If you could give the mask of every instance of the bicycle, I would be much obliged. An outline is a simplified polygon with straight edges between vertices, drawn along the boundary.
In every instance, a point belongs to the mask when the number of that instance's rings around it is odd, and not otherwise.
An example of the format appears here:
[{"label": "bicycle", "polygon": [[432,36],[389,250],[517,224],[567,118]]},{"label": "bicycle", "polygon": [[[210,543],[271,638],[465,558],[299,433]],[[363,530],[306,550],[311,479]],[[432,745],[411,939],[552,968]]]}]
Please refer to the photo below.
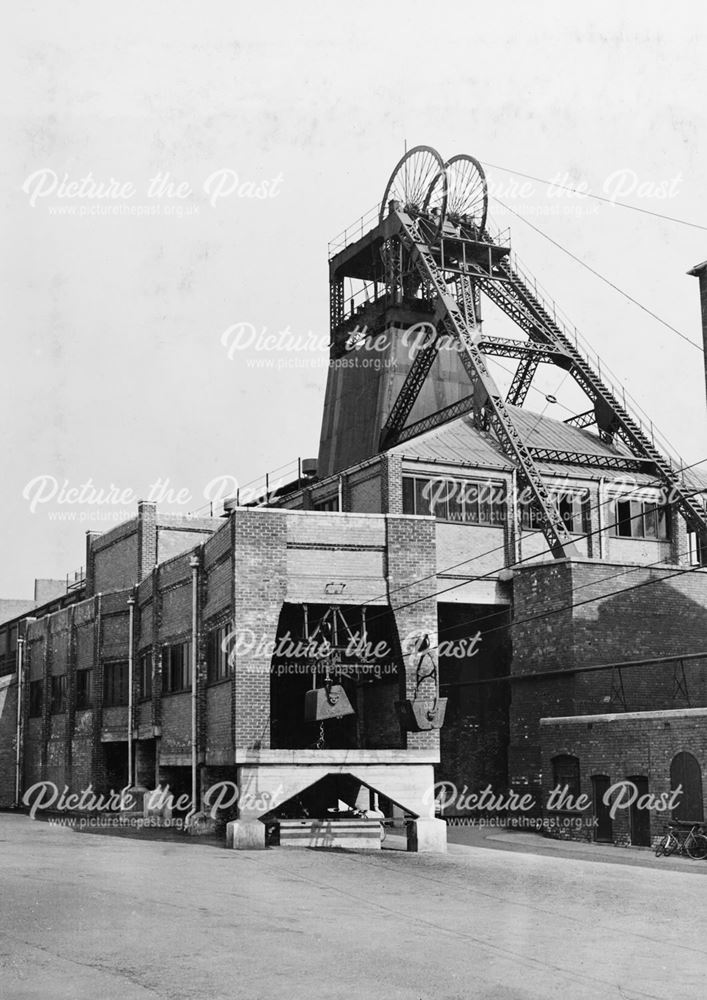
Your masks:
[{"label": "bicycle", "polygon": [[670,823],[666,833],[656,846],[655,851],[656,857],[664,856],[668,857],[676,853],[686,855],[694,860],[704,860],[707,856],[707,837],[702,831],[702,823],[692,823],[682,827],[677,823]]}]

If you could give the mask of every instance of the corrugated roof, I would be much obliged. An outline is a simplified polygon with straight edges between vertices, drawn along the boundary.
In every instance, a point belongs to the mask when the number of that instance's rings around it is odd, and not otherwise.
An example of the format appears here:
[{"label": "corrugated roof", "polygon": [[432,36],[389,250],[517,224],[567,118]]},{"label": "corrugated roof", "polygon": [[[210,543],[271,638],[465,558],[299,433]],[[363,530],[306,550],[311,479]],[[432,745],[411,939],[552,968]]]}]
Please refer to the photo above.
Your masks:
[{"label": "corrugated roof", "polygon": [[[396,446],[391,451],[410,459],[511,471],[515,465],[503,452],[493,436],[475,429],[470,415],[464,415]],[[553,418],[518,407],[508,405],[524,444],[530,447],[580,453],[609,457],[631,457],[626,450],[607,444],[591,431],[574,427]],[[587,466],[548,461],[537,463],[542,472],[553,475],[578,475],[595,478],[607,475],[607,470]],[[638,483],[655,483],[655,476],[648,473],[625,473]],[[707,482],[698,474],[689,471],[684,478],[701,489]],[[618,470],[613,470],[613,475],[622,475]]]}]

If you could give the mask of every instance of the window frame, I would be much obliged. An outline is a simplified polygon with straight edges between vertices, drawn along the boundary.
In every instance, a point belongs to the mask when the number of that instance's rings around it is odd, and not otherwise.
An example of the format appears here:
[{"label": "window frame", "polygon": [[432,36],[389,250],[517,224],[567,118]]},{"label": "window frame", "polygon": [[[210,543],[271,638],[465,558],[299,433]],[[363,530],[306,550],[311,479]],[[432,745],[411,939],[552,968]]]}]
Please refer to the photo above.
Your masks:
[{"label": "window frame", "polygon": [[[129,706],[129,664],[127,660],[116,660],[104,662],[103,679],[103,705],[107,708],[120,708]],[[118,668],[122,668],[117,678]]]},{"label": "window frame", "polygon": [[[151,647],[138,653],[138,701],[148,701],[152,700],[153,684],[153,651]],[[149,670],[144,669],[149,662]]]},{"label": "window frame", "polygon": [[[503,528],[506,522],[508,508],[507,485],[504,481],[481,482],[477,479],[444,475],[437,476],[405,472],[402,477],[402,491],[403,513],[416,516],[433,516],[438,520],[453,524]],[[424,497],[424,488],[434,481],[446,486],[433,508],[428,497]],[[499,491],[504,491],[505,499],[500,501],[496,498]],[[450,513],[453,508],[460,516],[451,517]],[[487,498],[483,495],[489,490],[493,497]]]},{"label": "window frame", "polygon": [[628,496],[615,496],[613,500],[613,515],[608,530],[611,537],[628,539],[667,542],[671,540],[669,506],[647,498]]},{"label": "window frame", "polygon": [[185,639],[163,646],[162,655],[162,691],[163,695],[191,692],[191,639]]},{"label": "window frame", "polygon": [[230,649],[224,648],[226,640],[232,631],[232,623],[228,622],[208,630],[206,648],[207,670],[207,684],[216,684],[226,680],[231,676],[232,670],[230,659]]}]

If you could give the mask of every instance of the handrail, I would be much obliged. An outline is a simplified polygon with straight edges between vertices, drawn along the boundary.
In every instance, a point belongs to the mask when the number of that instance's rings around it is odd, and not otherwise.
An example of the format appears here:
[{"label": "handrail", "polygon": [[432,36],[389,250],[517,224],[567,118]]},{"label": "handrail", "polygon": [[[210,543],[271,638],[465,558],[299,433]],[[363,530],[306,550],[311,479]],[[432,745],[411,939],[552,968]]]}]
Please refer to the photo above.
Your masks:
[{"label": "handrail", "polygon": [[620,382],[619,378],[591,347],[588,341],[579,332],[555,301],[523,264],[514,252],[511,256],[511,266],[518,275],[531,289],[539,304],[567,338],[574,342],[575,348],[588,364],[595,368],[600,378],[623,405],[629,415],[638,425],[644,435],[663,452],[678,471],[688,464],[669,441],[654,425],[651,419],[640,404],[625,388]]}]

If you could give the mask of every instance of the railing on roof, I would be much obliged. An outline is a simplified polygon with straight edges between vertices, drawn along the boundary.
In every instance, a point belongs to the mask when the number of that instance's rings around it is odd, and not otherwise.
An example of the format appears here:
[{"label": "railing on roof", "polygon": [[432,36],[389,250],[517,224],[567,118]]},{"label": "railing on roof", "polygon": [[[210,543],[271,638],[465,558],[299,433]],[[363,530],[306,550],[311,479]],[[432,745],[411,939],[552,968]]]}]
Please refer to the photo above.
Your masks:
[{"label": "railing on roof", "polygon": [[85,585],[86,580],[84,567],[82,566],[78,571],[74,571],[72,574],[66,573],[66,593],[68,594],[76,591]]},{"label": "railing on roof", "polygon": [[370,208],[358,219],[330,240],[328,247],[328,255],[330,259],[349,245],[362,237],[366,232],[377,224],[379,218],[381,205],[378,203]]},{"label": "railing on roof", "polygon": [[190,512],[187,516],[192,516],[202,513],[218,517],[225,513],[224,503],[235,501],[237,506],[267,506],[285,487],[294,485],[303,486],[313,481],[313,476],[303,471],[305,461],[301,456],[283,465],[237,487],[235,494],[215,503],[212,500]]},{"label": "railing on roof", "polygon": [[[513,250],[510,256],[511,266],[532,290],[540,304],[590,366],[594,367],[602,380],[657,449],[662,452],[676,470],[684,469],[687,464],[682,456],[668,439],[654,425],[651,418],[636,399],[627,390],[621,380],[578,331],[576,326]],[[367,230],[377,223],[381,206],[379,202],[329,242],[329,259],[351,243],[361,238]],[[351,317],[378,297],[378,283],[372,282],[364,285],[346,296]],[[502,228],[493,220],[489,218],[486,223],[486,230],[497,245],[511,247],[511,232],[509,227]]]}]

